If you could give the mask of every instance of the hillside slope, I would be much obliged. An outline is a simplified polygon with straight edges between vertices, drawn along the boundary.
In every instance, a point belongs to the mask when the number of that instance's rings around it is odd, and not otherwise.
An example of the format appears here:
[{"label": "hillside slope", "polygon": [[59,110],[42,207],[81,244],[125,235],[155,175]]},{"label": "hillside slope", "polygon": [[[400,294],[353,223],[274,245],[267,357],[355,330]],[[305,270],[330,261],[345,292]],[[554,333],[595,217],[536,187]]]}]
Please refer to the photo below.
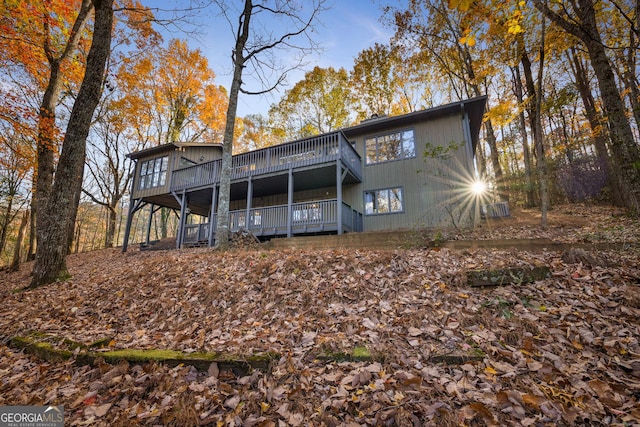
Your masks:
[{"label": "hillside slope", "polygon": [[[33,331],[87,344],[106,339],[111,349],[169,349],[187,352],[222,351],[244,357],[268,351],[280,354],[270,370],[239,377],[211,366],[207,373],[185,366],[143,365],[131,364],[82,366],[73,362],[47,362],[5,346],[0,347],[0,405],[65,404],[66,425],[405,425],[597,425],[640,422],[640,254],[636,246],[613,252],[589,253],[582,259],[555,252],[413,249],[388,251],[356,250],[238,250],[221,253],[207,249],[150,252],[107,250],[68,257],[72,279],[33,291],[13,292],[28,283],[29,264],[14,274],[0,273],[0,334],[6,337],[23,336]],[[586,220],[574,221],[557,228],[555,239],[567,236],[567,241],[621,240],[638,222],[602,211],[594,211]],[[475,269],[550,267],[551,277],[535,282],[485,288],[468,287],[466,273]],[[505,224],[485,230],[495,235],[535,233],[535,224]],[[352,353],[359,348],[367,357],[359,361],[329,361],[321,356]]]}]

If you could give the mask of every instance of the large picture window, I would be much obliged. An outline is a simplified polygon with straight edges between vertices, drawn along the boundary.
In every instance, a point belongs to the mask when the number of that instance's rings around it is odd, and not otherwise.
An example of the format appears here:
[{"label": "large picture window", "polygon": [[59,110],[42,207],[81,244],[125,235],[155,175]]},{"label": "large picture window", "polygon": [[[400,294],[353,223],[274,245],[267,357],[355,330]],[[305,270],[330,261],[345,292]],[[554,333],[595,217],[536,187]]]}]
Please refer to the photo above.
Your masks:
[{"label": "large picture window", "polygon": [[387,189],[364,192],[365,210],[365,214],[368,215],[387,214],[392,213],[399,213],[404,211],[403,203],[402,188],[391,188]]},{"label": "large picture window", "polygon": [[365,141],[366,157],[366,164],[372,164],[416,157],[414,132],[413,129],[392,133],[366,139]]},{"label": "large picture window", "polygon": [[164,156],[164,157],[148,160],[141,163],[140,172],[140,178],[139,189],[145,189],[163,186],[166,184],[167,171],[168,165],[168,156]]}]

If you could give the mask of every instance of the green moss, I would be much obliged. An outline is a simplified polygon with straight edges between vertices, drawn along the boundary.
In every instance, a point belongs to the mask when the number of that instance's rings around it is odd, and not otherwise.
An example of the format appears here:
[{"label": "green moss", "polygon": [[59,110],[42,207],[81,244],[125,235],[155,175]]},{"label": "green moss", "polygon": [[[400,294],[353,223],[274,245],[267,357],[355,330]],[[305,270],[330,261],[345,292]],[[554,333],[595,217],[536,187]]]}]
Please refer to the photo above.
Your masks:
[{"label": "green moss", "polygon": [[189,354],[173,350],[149,349],[145,350],[137,349],[122,349],[118,350],[96,353],[107,360],[108,359],[124,359],[132,362],[141,361],[159,361],[172,359],[175,360],[203,360],[214,361],[219,359],[221,356],[217,353],[189,353]]},{"label": "green moss", "polygon": [[18,348],[23,349],[27,352],[45,360],[50,361],[68,360],[73,354],[71,351],[58,349],[54,348],[49,342],[36,341],[27,337],[13,337],[9,343]]},{"label": "green moss", "polygon": [[55,282],[64,282],[70,279],[72,276],[68,271],[67,269],[63,269],[63,270],[59,272],[59,273],[56,277]]},{"label": "green moss", "polygon": [[[115,364],[123,360],[133,363],[159,362],[172,366],[183,364],[191,365],[200,370],[206,371],[212,362],[217,362],[221,370],[232,371],[238,375],[245,375],[254,369],[269,370],[273,361],[279,359],[280,355],[276,353],[261,353],[244,356],[211,352],[186,353],[173,350],[151,349],[124,349],[101,352],[87,351],[87,347],[73,341],[36,332],[33,332],[24,337],[12,337],[10,344],[27,352],[48,361],[65,360],[74,357],[77,364],[93,364],[97,358],[109,363]],[[91,344],[92,348],[108,342],[106,338]],[[54,346],[64,344],[65,349],[59,349]],[[71,348],[76,351],[71,351],[66,348]]]},{"label": "green moss", "polygon": [[370,352],[366,347],[362,346],[356,346],[353,351],[353,357],[357,359],[369,359],[371,358],[371,354]]},{"label": "green moss", "polygon": [[371,353],[366,347],[362,346],[355,346],[352,352],[331,351],[326,349],[317,355],[318,360],[341,362],[346,361],[368,361],[375,360]]}]

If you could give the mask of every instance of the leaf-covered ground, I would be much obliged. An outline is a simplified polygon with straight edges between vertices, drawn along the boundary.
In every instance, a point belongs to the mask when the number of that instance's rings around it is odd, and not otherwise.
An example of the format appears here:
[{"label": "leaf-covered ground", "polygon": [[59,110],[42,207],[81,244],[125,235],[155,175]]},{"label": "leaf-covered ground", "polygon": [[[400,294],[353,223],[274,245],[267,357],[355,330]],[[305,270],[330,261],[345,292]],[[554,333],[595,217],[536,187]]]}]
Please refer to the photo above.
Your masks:
[{"label": "leaf-covered ground", "polygon": [[[116,249],[70,256],[71,280],[28,292],[13,292],[28,283],[30,264],[13,274],[0,273],[0,335],[10,337],[36,331],[88,344],[109,337],[111,348],[170,349],[188,351],[224,351],[246,356],[270,350],[282,355],[269,371],[238,377],[211,366],[208,372],[198,372],[189,366],[139,365],[132,364],[81,366],[72,361],[50,363],[0,345],[0,405],[64,404],[66,425],[177,425],[295,426],[430,425],[633,425],[640,422],[640,252],[636,245],[614,252],[588,253],[594,262],[579,263],[556,252],[477,250],[460,251],[419,249],[388,251],[361,250],[275,251],[255,250],[220,252],[204,249],[122,253]],[[478,238],[543,237],[572,242],[599,241],[638,242],[639,221],[618,215],[610,208],[573,207],[552,212],[550,229],[541,231],[530,212],[466,235]],[[489,288],[471,288],[466,285],[466,271],[485,268],[523,267],[548,265],[553,276],[535,283]],[[366,348],[373,358],[369,361],[327,361],[318,357]]]}]

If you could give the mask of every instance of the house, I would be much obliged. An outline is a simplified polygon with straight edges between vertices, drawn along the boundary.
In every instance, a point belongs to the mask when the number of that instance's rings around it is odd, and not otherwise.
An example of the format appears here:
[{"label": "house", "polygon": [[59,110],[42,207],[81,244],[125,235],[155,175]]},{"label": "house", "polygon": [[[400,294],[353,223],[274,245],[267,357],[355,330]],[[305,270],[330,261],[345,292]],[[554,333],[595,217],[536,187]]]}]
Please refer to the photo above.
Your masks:
[{"label": "house", "polygon": [[[229,230],[245,229],[262,239],[295,235],[409,229],[415,227],[441,227],[468,220],[463,197],[474,178],[474,156],[487,98],[483,96],[394,117],[373,117],[357,125],[328,133],[233,156],[230,196]],[[176,245],[214,243],[222,148],[220,144],[170,143],[129,154],[136,164],[123,248],[127,249],[133,216],[147,205],[153,214],[161,207],[168,207],[180,214]]]}]

